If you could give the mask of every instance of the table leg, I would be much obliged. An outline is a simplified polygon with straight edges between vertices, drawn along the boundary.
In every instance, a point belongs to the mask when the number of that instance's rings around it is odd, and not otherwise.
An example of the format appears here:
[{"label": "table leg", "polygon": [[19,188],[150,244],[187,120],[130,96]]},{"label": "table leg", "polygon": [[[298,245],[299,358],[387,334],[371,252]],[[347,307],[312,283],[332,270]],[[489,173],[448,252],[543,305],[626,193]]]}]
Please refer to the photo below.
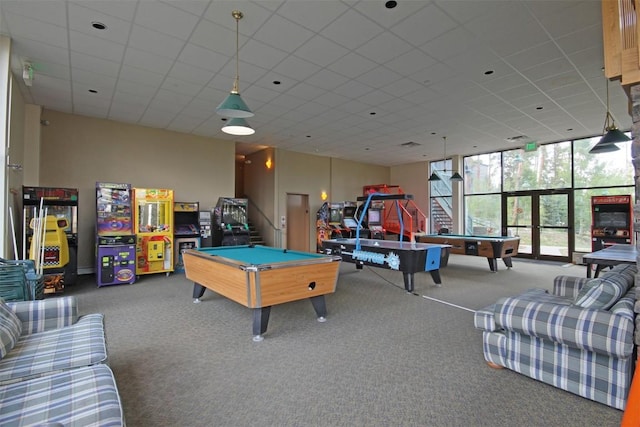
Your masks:
[{"label": "table leg", "polygon": [[193,295],[192,295],[194,299],[194,303],[199,303],[200,299],[203,295],[206,288],[203,286],[199,284],[194,282]]},{"label": "table leg", "polygon": [[586,266],[587,270],[586,272],[586,276],[587,278],[591,278],[591,273],[592,265],[591,263],[587,263]]},{"label": "table leg", "polygon": [[436,286],[440,287],[441,285],[441,279],[439,271],[439,269],[435,269],[437,270],[431,270],[430,273],[434,281]]},{"label": "table leg", "polygon": [[498,269],[497,258],[487,258],[491,272],[497,272]]},{"label": "table leg", "polygon": [[605,266],[598,264],[596,264],[596,269],[593,277],[596,278],[598,278],[599,275],[602,270]]},{"label": "table leg", "polygon": [[253,341],[258,342],[264,339],[262,335],[266,332],[268,324],[270,314],[271,306],[267,306],[269,307],[255,308],[253,310]]},{"label": "table leg", "polygon": [[327,312],[325,300],[324,295],[318,295],[320,296],[311,297],[310,300],[315,311],[317,315],[317,320],[320,322],[325,322],[326,320]]},{"label": "table leg", "polygon": [[408,292],[413,292],[414,290],[414,275],[411,273],[403,273],[404,282],[405,290]]},{"label": "table leg", "polygon": [[510,257],[507,257],[503,258],[504,263],[507,267],[508,268],[512,268],[512,258]]}]

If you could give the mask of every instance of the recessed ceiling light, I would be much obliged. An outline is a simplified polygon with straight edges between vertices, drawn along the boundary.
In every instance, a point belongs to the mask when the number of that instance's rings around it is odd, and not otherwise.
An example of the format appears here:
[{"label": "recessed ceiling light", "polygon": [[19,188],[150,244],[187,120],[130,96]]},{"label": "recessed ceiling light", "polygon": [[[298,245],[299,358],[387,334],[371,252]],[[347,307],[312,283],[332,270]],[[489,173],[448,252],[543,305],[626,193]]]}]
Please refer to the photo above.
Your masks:
[{"label": "recessed ceiling light", "polygon": [[385,7],[388,9],[392,9],[396,7],[397,5],[397,1],[391,0],[385,2]]},{"label": "recessed ceiling light", "polygon": [[494,73],[494,71],[492,70],[488,70],[483,73],[486,75],[490,75]]},{"label": "recessed ceiling light", "polygon": [[223,118],[225,117],[221,118],[221,119],[223,122],[227,120],[227,118]]},{"label": "recessed ceiling light", "polygon": [[276,80],[272,82],[274,83],[272,84],[276,85],[280,85],[281,83],[281,81]]},{"label": "recessed ceiling light", "polygon": [[98,91],[93,89],[92,89],[87,90],[91,93],[98,93]]},{"label": "recessed ceiling light", "polygon": [[538,106],[537,108],[536,106],[536,110],[541,110],[544,108],[542,106]]},{"label": "recessed ceiling light", "polygon": [[102,23],[97,21],[92,21],[94,22],[91,22],[92,27],[99,30],[106,30],[107,28],[107,26],[106,25]]},{"label": "recessed ceiling light", "polygon": [[431,132],[431,135],[436,135],[436,132]]},{"label": "recessed ceiling light", "polygon": [[307,138],[310,138],[312,136],[310,135],[306,135]]},{"label": "recessed ceiling light", "polygon": [[376,112],[371,112],[368,114],[372,115],[376,115]]}]

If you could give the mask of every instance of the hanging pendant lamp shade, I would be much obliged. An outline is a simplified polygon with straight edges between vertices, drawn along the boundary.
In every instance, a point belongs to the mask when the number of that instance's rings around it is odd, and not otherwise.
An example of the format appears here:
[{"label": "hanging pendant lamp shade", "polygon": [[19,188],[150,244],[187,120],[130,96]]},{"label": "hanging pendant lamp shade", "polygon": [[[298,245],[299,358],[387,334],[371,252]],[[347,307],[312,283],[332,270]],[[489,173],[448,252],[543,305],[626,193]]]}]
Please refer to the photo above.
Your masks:
[{"label": "hanging pendant lamp shade", "polygon": [[254,116],[254,114],[242,99],[239,93],[232,90],[225,100],[217,107],[216,112],[218,114],[225,117],[236,118],[246,118]]},{"label": "hanging pendant lamp shade", "polygon": [[457,172],[454,172],[450,179],[453,182],[461,182],[463,181],[463,177]]},{"label": "hanging pendant lamp shade", "polygon": [[251,135],[255,133],[255,131],[248,123],[244,118],[230,118],[221,129],[225,133],[233,135],[246,136]]},{"label": "hanging pendant lamp shade", "polygon": [[[454,172],[450,178],[450,182],[462,182],[463,178],[458,172]],[[443,138],[444,143],[443,144],[444,149],[443,162],[445,167],[442,172],[446,174],[447,171],[446,166],[446,135]],[[439,177],[435,171],[431,175],[428,180],[430,182],[436,181],[440,181],[443,179]]]},{"label": "hanging pendant lamp shade", "polygon": [[243,18],[243,13],[237,10],[232,11],[232,15],[236,21],[236,73],[232,90],[225,100],[216,108],[216,113],[224,117],[237,118],[246,118],[254,116],[254,114],[240,96],[239,89],[239,20]]},{"label": "hanging pendant lamp shade", "polygon": [[594,154],[618,151],[619,147],[614,143],[628,141],[631,139],[616,127],[615,122],[609,110],[609,81],[607,78],[607,89],[606,94],[607,110],[604,127],[604,135],[596,145],[590,149],[589,153]]},{"label": "hanging pendant lamp shade", "polygon": [[432,182],[435,181],[441,181],[441,178],[437,175],[438,174],[434,171],[429,178],[428,181]]}]

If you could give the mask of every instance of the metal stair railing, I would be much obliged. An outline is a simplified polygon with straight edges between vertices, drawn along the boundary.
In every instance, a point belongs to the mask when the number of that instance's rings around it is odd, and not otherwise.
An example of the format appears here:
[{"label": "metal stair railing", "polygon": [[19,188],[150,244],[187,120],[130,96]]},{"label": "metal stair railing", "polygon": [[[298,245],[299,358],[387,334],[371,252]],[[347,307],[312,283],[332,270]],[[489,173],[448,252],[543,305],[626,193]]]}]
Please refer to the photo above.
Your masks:
[{"label": "metal stair railing", "polygon": [[[258,227],[257,224],[259,223],[264,225],[265,224],[270,228],[273,233],[273,247],[282,248],[282,230],[276,227],[271,221],[267,215],[262,211],[258,205],[254,203],[251,199],[245,196],[247,199],[251,207],[248,211],[249,211],[249,216],[252,217],[254,210],[258,213],[258,217],[259,221],[252,219],[252,223],[253,223],[257,231]],[[262,231],[259,233],[263,235]]]}]

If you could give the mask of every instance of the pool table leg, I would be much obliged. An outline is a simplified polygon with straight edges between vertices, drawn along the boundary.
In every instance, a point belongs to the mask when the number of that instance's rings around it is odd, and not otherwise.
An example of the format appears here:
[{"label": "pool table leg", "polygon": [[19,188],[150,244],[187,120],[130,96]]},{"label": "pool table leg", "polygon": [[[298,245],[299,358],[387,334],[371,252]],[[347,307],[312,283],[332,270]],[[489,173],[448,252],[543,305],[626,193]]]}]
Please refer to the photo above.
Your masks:
[{"label": "pool table leg", "polygon": [[503,258],[504,263],[507,267],[508,268],[512,268],[512,258],[510,257],[507,257]]},{"label": "pool table leg", "polygon": [[321,295],[309,298],[315,311],[317,315],[317,320],[320,322],[325,322],[327,313],[326,305],[324,295]]},{"label": "pool table leg", "polygon": [[411,273],[403,273],[404,282],[405,290],[408,292],[413,292],[414,290],[414,275]]},{"label": "pool table leg", "polygon": [[266,332],[270,315],[271,306],[267,306],[269,307],[255,308],[253,310],[253,342],[261,342],[264,338],[262,335]]},{"label": "pool table leg", "polygon": [[496,271],[497,273],[498,269],[497,258],[487,258],[489,265],[491,271],[495,273]]},{"label": "pool table leg", "polygon": [[206,288],[203,286],[199,284],[194,282],[193,295],[192,295],[194,299],[194,303],[199,303],[200,299],[203,295]]}]

